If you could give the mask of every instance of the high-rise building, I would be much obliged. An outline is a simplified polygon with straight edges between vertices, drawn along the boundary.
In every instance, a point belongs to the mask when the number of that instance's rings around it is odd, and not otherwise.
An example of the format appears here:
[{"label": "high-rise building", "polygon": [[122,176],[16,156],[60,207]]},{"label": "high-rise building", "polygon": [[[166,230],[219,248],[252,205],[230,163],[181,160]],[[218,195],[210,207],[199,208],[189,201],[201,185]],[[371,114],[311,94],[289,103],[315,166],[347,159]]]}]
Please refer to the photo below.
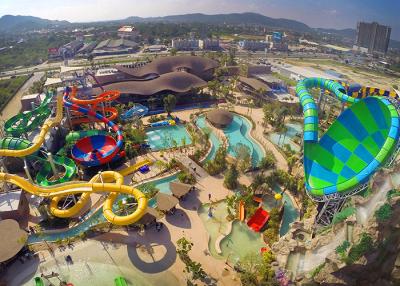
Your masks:
[{"label": "high-rise building", "polygon": [[356,42],[354,48],[356,50],[367,53],[376,53],[385,54],[387,53],[389,44],[391,31],[391,27],[378,24],[377,22],[368,23],[364,22],[359,22],[357,26],[357,35]]}]

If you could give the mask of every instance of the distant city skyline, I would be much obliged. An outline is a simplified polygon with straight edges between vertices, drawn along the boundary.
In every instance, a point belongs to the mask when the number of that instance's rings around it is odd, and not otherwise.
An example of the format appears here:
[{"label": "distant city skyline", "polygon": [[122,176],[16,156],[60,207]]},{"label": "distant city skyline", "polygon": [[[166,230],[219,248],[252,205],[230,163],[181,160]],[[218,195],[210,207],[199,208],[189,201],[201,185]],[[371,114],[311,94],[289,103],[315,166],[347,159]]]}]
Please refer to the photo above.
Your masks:
[{"label": "distant city skyline", "polygon": [[121,0],[88,0],[84,1],[76,0],[63,1],[57,0],[2,0],[0,4],[0,17],[7,14],[16,15],[26,15],[55,20],[66,20],[72,22],[85,22],[122,19],[131,16],[147,17],[194,13],[216,14],[220,13],[247,12],[256,12],[274,18],[286,18],[301,21],[313,28],[329,28],[340,29],[349,28],[356,29],[357,21],[375,21],[392,27],[392,38],[400,40],[400,22],[397,17],[400,10],[400,0],[354,0],[350,1],[346,0],[249,0],[222,0],[218,1],[212,0],[195,1],[191,0],[161,0],[143,1]]}]

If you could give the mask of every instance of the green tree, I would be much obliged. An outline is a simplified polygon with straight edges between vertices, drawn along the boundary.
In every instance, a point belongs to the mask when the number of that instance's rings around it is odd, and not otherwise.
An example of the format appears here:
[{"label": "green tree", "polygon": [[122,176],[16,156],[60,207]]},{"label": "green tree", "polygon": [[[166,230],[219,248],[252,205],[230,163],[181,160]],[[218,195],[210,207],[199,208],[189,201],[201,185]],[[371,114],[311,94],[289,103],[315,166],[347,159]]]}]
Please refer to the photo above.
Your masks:
[{"label": "green tree", "polygon": [[276,166],[276,161],[277,161],[273,153],[269,150],[268,150],[263,158],[261,159],[260,164],[260,168],[263,170],[274,169]]},{"label": "green tree", "polygon": [[178,51],[176,48],[171,48],[170,51],[170,55],[172,56],[176,56]]},{"label": "green tree", "polygon": [[177,242],[177,248],[176,252],[177,252],[180,258],[185,265],[185,270],[192,275],[192,279],[195,280],[201,279],[202,280],[206,278],[207,276],[200,263],[194,261],[189,257],[189,253],[193,247],[193,243],[184,237],[181,237]]},{"label": "green tree", "polygon": [[176,99],[175,95],[171,94],[170,94],[163,98],[164,106],[164,108],[168,115],[169,117],[170,115],[174,109],[176,105]]},{"label": "green tree", "polygon": [[241,143],[238,143],[238,144],[234,146],[234,152],[235,152],[238,163],[238,167],[241,172],[245,172],[246,170],[250,168],[252,163],[251,156],[250,148],[247,146]]},{"label": "green tree", "polygon": [[224,178],[224,186],[229,189],[232,190],[236,189],[238,185],[238,176],[239,174],[237,169],[235,165],[230,165],[230,166],[226,172]]}]

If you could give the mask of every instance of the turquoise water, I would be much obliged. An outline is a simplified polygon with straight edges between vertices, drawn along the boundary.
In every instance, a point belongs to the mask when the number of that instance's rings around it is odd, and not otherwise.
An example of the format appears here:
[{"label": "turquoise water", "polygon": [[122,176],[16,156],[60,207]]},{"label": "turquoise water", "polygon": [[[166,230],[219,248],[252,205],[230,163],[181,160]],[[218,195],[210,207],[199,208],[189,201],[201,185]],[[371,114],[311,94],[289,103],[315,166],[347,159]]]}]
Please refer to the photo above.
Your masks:
[{"label": "turquoise water", "polygon": [[[282,202],[285,204],[283,216],[280,231],[280,236],[284,235],[289,231],[291,223],[298,219],[299,215],[298,211],[293,204],[293,203],[289,196],[284,192]],[[277,201],[271,197],[265,196],[263,202],[263,206],[266,210],[270,211],[273,207],[277,207]],[[282,190],[278,187],[280,186],[275,186],[274,191],[279,194]]]},{"label": "turquoise water", "polygon": [[[210,139],[212,143],[212,144],[210,152],[205,159],[205,161],[213,160],[219,147],[223,144],[222,143],[219,138],[215,135],[215,133],[211,131],[210,135]],[[205,116],[201,116],[197,119],[196,124],[199,128],[207,128],[208,126],[207,127]]]},{"label": "turquoise water", "polygon": [[302,132],[302,125],[298,123],[289,123],[285,125],[287,128],[286,135],[282,133],[269,133],[268,137],[273,143],[279,146],[283,146],[285,144],[289,144],[293,150],[298,151],[296,152],[300,151],[300,147],[296,142],[295,144],[294,139],[299,133],[301,137]]},{"label": "turquoise water", "polygon": [[[102,211],[102,207],[92,215],[93,212],[89,212],[85,217],[91,216],[80,224],[75,227],[70,228],[62,232],[58,233],[41,234],[37,235],[36,234],[28,236],[28,243],[33,243],[40,242],[44,240],[49,241],[55,241],[59,239],[64,239],[76,236],[88,230],[93,226],[106,221],[104,217]],[[170,193],[169,182],[177,180],[177,175],[173,175],[152,182],[161,192],[166,193]],[[156,203],[154,199],[149,201],[149,207],[155,207]]]},{"label": "turquoise water", "polygon": [[254,166],[258,165],[264,155],[264,153],[261,146],[250,137],[251,123],[243,117],[238,115],[234,115],[232,123],[223,130],[229,142],[228,152],[231,156],[236,157],[235,147],[239,144],[243,144],[249,148],[252,156],[252,163]]},{"label": "turquoise water", "polygon": [[[189,145],[192,143],[191,138],[188,133],[184,125],[179,124],[174,126],[169,126],[155,127],[147,129],[146,133],[148,138],[147,140],[152,150],[159,150],[168,149],[174,147],[174,140],[176,144],[175,146],[178,147],[185,145]],[[185,142],[182,141],[185,140]]]},{"label": "turquoise water", "polygon": [[[233,222],[232,228],[232,232],[222,240],[220,246],[222,253],[218,254],[215,248],[216,239],[226,233],[229,223],[226,218],[228,214],[226,208],[226,202],[223,201],[213,206],[212,212],[213,216],[211,217],[208,216],[209,204],[202,205],[198,212],[210,237],[209,244],[209,251],[214,257],[221,258],[228,258],[232,263],[244,257],[249,253],[259,253],[261,248],[266,246],[260,234],[253,231],[244,223],[237,221]],[[283,202],[285,202],[285,207],[280,232],[280,236],[285,235],[288,231],[291,223],[295,221],[300,216],[297,210],[294,206],[290,198],[287,194],[283,194]],[[275,199],[271,197],[264,197],[263,206],[265,209],[270,211],[272,208],[277,206]],[[280,192],[279,187],[275,187],[275,192]]]},{"label": "turquoise water", "polygon": [[252,231],[245,222],[234,221],[232,227],[232,232],[221,241],[220,247],[224,257],[230,259],[228,260],[234,263],[242,259],[247,255],[254,253],[259,254],[262,247],[266,247],[266,245],[262,238],[260,233]]},{"label": "turquoise water", "polygon": [[219,236],[226,234],[229,223],[226,219],[227,216],[226,203],[227,202],[223,201],[213,206],[212,211],[213,215],[211,218],[208,216],[209,204],[203,205],[199,210],[199,215],[203,222],[207,231],[210,236],[208,247],[211,255],[217,258],[228,258],[229,261],[234,262],[244,257],[249,253],[259,253],[261,247],[265,247],[266,245],[263,241],[260,233],[253,232],[246,224],[235,220],[232,225],[232,232],[225,237],[220,241],[221,254],[218,254],[215,247],[215,244]]}]

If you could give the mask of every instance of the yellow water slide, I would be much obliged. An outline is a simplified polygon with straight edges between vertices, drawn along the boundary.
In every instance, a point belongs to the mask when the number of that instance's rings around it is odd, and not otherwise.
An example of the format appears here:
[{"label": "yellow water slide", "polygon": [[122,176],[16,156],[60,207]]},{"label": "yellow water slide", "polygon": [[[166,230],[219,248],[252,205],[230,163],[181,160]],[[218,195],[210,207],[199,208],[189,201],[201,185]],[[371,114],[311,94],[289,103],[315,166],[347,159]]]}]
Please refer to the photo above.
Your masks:
[{"label": "yellow water slide", "polygon": [[[129,225],[139,220],[145,213],[147,206],[147,199],[144,194],[137,189],[129,186],[123,185],[123,174],[126,175],[136,170],[145,164],[151,164],[151,161],[145,160],[125,169],[121,170],[121,173],[113,171],[109,171],[103,172],[95,176],[88,182],[69,182],[49,187],[40,187],[31,183],[24,178],[12,174],[0,173],[0,181],[8,182],[17,186],[34,195],[45,197],[51,197],[50,211],[54,216],[66,218],[76,216],[86,204],[90,198],[90,194],[94,192],[107,192],[109,194],[103,206],[103,211],[104,215],[109,222],[118,225]],[[37,151],[44,143],[46,134],[53,127],[61,123],[63,115],[63,96],[61,94],[57,96],[57,112],[55,117],[47,119],[43,125],[39,134],[30,147],[22,150],[16,150],[0,149],[0,156],[15,157],[25,157]],[[119,194],[124,194],[132,196],[138,201],[137,209],[132,213],[128,215],[122,216],[117,215],[113,212],[112,207]],[[66,209],[59,209],[57,204],[66,196],[75,194],[82,193],[81,197],[73,207]]]},{"label": "yellow water slide", "polygon": [[[56,216],[61,217],[71,217],[77,214],[85,205],[90,196],[85,196],[85,199],[81,199],[71,208],[63,210],[58,209],[57,205],[61,198],[66,196],[80,193],[87,194],[95,192],[107,192],[109,194],[103,206],[103,213],[106,219],[110,222],[117,225],[128,225],[134,223],[142,217],[147,207],[147,199],[144,194],[137,189],[129,186],[123,185],[123,177],[120,173],[113,171],[105,171],[95,176],[88,182],[72,182],[50,187],[41,187],[31,183],[19,176],[5,173],[0,173],[0,181],[4,181],[15,185],[23,189],[32,194],[43,197],[52,197],[50,208],[51,212]],[[119,194],[124,194],[132,196],[138,201],[137,209],[131,214],[124,216],[117,215],[113,212],[112,207]]]}]

